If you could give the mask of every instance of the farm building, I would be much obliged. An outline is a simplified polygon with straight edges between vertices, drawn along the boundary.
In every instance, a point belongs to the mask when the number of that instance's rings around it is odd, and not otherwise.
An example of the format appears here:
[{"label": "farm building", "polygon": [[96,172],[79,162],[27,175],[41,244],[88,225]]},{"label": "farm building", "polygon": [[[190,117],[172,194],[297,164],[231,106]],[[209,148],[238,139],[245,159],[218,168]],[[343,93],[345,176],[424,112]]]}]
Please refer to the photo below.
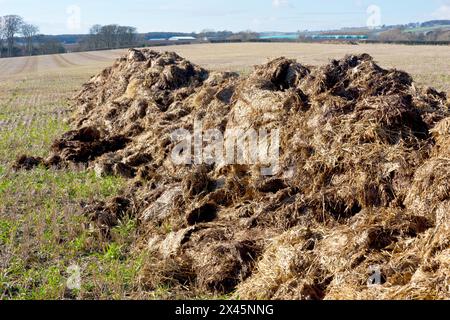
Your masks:
[{"label": "farm building", "polygon": [[169,37],[169,41],[177,41],[196,40],[196,38],[191,36],[175,36],[170,38]]},{"label": "farm building", "polygon": [[338,34],[334,35],[332,34],[316,34],[312,35],[308,35],[307,38],[310,38],[316,40],[366,40],[368,39],[368,35],[354,35]]}]

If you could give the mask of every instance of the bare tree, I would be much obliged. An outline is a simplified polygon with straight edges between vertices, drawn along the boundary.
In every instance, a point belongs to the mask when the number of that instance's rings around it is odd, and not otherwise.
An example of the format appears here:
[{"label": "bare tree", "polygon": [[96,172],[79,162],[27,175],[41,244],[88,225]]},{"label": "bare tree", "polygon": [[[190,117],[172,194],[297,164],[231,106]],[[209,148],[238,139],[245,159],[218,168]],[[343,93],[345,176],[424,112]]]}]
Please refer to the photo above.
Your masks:
[{"label": "bare tree", "polygon": [[258,38],[258,33],[254,32],[250,30],[245,30],[247,31],[242,31],[233,35],[228,38],[231,40],[237,40],[248,41],[253,40]]},{"label": "bare tree", "polygon": [[102,26],[100,25],[95,25],[91,27],[89,37],[85,45],[87,48],[94,49],[110,49],[128,47],[135,45],[137,38],[137,31],[135,27],[127,26],[122,26],[114,24]]},{"label": "bare tree", "polygon": [[33,53],[33,43],[35,36],[39,33],[39,29],[36,25],[24,23],[21,28],[21,32],[26,42],[26,49],[27,53],[31,56]]},{"label": "bare tree", "polygon": [[119,27],[118,25],[113,24],[111,25],[107,25],[102,27],[100,33],[103,40],[106,46],[106,48],[110,49],[114,48],[118,46],[117,41],[117,31]]},{"label": "bare tree", "polygon": [[1,17],[0,15],[0,58],[2,57],[3,51],[3,43],[5,39],[5,28],[4,17]]},{"label": "bare tree", "polygon": [[13,54],[14,42],[16,34],[20,32],[23,21],[22,17],[15,15],[8,15],[4,17],[4,30],[7,43],[8,53],[8,55],[10,58]]},{"label": "bare tree", "polygon": [[135,43],[136,39],[136,35],[137,31],[135,27],[125,26],[119,26],[117,29],[117,43],[118,47],[132,46]]},{"label": "bare tree", "polygon": [[102,41],[100,35],[100,31],[101,33],[102,26],[98,24],[95,25],[90,28],[90,33],[87,45],[88,49],[97,49],[102,47]]}]

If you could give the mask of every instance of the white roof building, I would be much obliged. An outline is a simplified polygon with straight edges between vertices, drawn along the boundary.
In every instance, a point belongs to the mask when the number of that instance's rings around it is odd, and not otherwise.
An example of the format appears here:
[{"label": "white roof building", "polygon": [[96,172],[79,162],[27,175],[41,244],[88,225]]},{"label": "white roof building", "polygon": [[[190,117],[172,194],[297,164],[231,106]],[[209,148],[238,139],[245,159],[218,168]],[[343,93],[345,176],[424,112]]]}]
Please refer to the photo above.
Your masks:
[{"label": "white roof building", "polygon": [[196,40],[196,38],[191,36],[177,36],[169,38],[169,41],[173,41],[188,40]]}]

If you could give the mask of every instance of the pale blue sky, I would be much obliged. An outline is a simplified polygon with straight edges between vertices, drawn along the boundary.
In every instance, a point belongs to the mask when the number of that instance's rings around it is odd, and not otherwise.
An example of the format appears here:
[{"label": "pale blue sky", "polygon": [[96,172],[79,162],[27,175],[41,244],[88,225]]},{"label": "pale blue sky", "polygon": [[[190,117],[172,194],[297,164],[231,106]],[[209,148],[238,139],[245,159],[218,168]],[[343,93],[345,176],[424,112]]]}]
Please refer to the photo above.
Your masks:
[{"label": "pale blue sky", "polygon": [[29,21],[40,26],[41,32],[46,34],[79,33],[87,32],[90,26],[97,23],[102,24],[116,23],[136,26],[140,32],[157,31],[199,31],[206,28],[218,30],[229,30],[236,31],[250,29],[256,31],[292,31],[308,29],[313,30],[337,28],[349,26],[365,26],[368,18],[367,8],[371,5],[377,5],[381,10],[381,24],[395,24],[436,19],[450,19],[450,0],[253,0],[43,0],[0,0],[0,15],[11,14],[19,14]]}]

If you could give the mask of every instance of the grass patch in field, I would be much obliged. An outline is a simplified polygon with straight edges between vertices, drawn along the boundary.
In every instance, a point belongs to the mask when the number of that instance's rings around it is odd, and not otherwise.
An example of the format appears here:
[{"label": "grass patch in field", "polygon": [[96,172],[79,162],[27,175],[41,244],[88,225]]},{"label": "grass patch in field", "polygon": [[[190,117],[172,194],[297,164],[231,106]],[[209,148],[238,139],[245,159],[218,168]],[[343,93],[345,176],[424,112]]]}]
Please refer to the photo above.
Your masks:
[{"label": "grass patch in field", "polygon": [[61,133],[68,130],[68,126],[62,122],[58,120],[49,119],[44,123],[35,122],[28,126],[21,124],[12,130],[6,130],[0,131],[0,163],[10,162],[18,156],[22,154],[30,154],[36,156],[44,156],[48,154],[48,148],[56,136]]},{"label": "grass patch in field", "polygon": [[[130,247],[137,228],[134,219],[126,219],[112,231],[112,242],[103,241],[97,231],[88,227],[89,221],[82,213],[80,202],[92,199],[102,199],[116,194],[125,181],[117,177],[98,178],[93,172],[87,171],[72,172],[49,170],[42,168],[27,172],[9,173],[2,178],[3,189],[0,195],[0,296],[4,299],[40,299],[85,298],[107,299],[112,298],[125,298],[127,293],[135,286],[135,278],[141,259],[130,253]],[[74,265],[79,267],[81,278],[81,289],[73,291],[67,290],[66,283],[70,276],[69,267]]]},{"label": "grass patch in field", "polygon": [[[89,227],[88,218],[83,215],[81,204],[95,199],[102,200],[117,194],[124,184],[123,178],[113,176],[98,178],[94,172],[83,169],[75,170],[57,170],[38,168],[31,171],[12,172],[10,168],[17,156],[24,154],[44,157],[48,155],[50,145],[55,138],[70,128],[61,121],[50,117],[46,114],[38,115],[30,125],[19,124],[8,130],[0,130],[0,299],[48,299],[77,298],[97,299],[126,298],[136,285],[135,278],[140,265],[140,257],[130,253],[130,247],[137,229],[134,219],[126,219],[112,231],[113,237],[111,241],[105,241],[95,229]],[[73,290],[67,289],[67,281],[73,276],[70,269],[74,266],[79,267],[81,288]]]}]

